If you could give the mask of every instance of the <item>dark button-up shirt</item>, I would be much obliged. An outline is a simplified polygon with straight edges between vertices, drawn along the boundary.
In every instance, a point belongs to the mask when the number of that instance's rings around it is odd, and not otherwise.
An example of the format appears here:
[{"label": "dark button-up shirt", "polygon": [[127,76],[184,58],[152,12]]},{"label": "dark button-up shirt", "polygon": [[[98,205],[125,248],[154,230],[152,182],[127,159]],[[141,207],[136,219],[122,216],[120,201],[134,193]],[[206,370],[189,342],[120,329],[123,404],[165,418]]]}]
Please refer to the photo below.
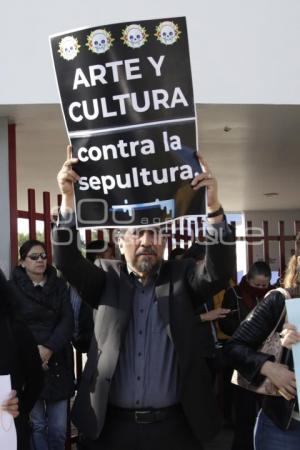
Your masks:
[{"label": "dark button-up shirt", "polygon": [[109,402],[119,407],[136,409],[149,407],[158,408],[169,406],[179,402],[179,387],[178,366],[174,346],[167,334],[166,328],[158,311],[158,303],[155,297],[155,278],[151,279],[144,287],[132,272],[129,276],[135,288],[132,311],[123,345],[121,350],[117,367],[112,383]]}]

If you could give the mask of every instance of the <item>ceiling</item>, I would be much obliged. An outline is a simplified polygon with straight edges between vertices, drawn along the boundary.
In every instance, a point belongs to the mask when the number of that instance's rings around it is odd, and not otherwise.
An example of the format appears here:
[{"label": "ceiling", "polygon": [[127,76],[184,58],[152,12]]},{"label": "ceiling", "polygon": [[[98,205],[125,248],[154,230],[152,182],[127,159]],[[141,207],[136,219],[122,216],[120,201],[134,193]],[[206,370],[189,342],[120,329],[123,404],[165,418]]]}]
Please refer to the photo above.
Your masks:
[{"label": "ceiling", "polygon": [[[197,106],[199,141],[199,147],[219,180],[220,198],[227,211],[299,209],[300,186],[298,179],[300,163],[300,106],[262,105],[232,105],[202,104]],[[28,188],[35,188],[37,192],[37,208],[42,211],[42,191],[50,191],[53,207],[58,193],[56,182],[56,174],[65,158],[65,149],[68,141],[60,106],[52,103],[52,105],[0,105],[0,116],[8,116],[10,123],[16,123],[17,155],[18,209],[27,209],[27,200],[26,193]],[[265,196],[266,193],[279,193],[275,196]]]}]

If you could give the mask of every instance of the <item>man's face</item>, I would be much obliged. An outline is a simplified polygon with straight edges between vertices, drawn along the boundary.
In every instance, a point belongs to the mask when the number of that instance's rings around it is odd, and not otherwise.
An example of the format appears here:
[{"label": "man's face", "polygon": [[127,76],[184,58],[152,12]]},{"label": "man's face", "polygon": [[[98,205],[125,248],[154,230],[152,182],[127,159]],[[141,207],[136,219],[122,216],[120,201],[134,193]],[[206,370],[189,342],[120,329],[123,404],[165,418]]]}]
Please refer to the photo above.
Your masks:
[{"label": "man's face", "polygon": [[121,235],[119,243],[121,251],[130,267],[137,273],[145,275],[149,274],[159,263],[162,260],[166,242],[166,239],[159,228],[154,227],[152,228],[147,228],[143,229],[141,228],[127,229],[125,233]]}]

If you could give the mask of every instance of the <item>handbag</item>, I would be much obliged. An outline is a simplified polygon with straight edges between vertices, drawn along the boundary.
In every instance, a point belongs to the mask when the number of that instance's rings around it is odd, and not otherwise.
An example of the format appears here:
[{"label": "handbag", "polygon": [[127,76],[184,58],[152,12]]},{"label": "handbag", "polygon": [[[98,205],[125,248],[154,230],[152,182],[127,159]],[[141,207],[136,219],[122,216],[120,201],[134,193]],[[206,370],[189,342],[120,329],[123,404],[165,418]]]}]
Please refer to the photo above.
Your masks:
[{"label": "handbag", "polygon": [[[262,395],[277,396],[281,396],[278,392],[277,387],[267,378],[258,386],[249,381],[244,377],[236,370],[234,370],[231,381],[234,384],[240,387]],[[258,352],[273,355],[275,359],[275,362],[279,362],[282,354],[282,350],[280,334],[276,331],[280,323],[284,318],[286,314],[286,308],[284,307],[282,311],[279,319],[276,324],[276,325],[262,345],[258,348]],[[286,299],[291,299],[291,297],[288,291],[282,288],[278,288],[267,293],[268,296],[271,292],[278,291],[282,293]]]}]

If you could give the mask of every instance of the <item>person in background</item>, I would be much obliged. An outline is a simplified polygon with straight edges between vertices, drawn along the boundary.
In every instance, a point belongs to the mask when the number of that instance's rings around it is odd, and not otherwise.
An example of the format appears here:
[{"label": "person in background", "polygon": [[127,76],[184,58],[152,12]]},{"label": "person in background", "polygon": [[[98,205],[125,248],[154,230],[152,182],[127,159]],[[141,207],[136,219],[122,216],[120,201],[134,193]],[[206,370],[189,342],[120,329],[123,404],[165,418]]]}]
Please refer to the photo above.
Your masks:
[{"label": "person in background", "polygon": [[177,247],[173,249],[172,249],[169,255],[169,260],[178,260],[182,259],[183,255],[184,255],[185,251],[183,248]]},{"label": "person in background", "polygon": [[[13,388],[12,397],[6,404],[2,404],[1,408],[11,413],[15,419],[15,423],[17,435],[17,450],[30,450],[30,437],[29,414],[39,395],[42,389],[44,377],[40,356],[32,334],[24,323],[16,318],[14,307],[16,300],[16,296],[14,291],[8,283],[2,271],[0,269],[0,376],[5,375],[10,375],[12,388]],[[2,448],[0,438],[0,448]]]},{"label": "person in background", "polygon": [[228,336],[232,336],[233,334],[240,324],[257,305],[262,300],[265,295],[272,287],[270,284],[271,276],[271,270],[269,265],[263,261],[256,261],[250,268],[247,274],[243,276],[239,284],[231,287],[226,291],[223,299],[222,306],[224,308],[230,309],[231,314],[219,322],[221,330]]},{"label": "person in background", "polygon": [[104,259],[111,260],[115,259],[114,252],[114,246],[112,243],[102,240],[93,240],[86,244],[86,258],[97,266],[99,267],[101,259]]},{"label": "person in background", "polygon": [[[293,346],[300,342],[300,333],[295,326],[286,322],[285,307],[286,296],[278,290],[272,290],[258,305],[236,331],[226,347],[226,353],[232,365],[252,384],[259,386],[266,377],[275,385],[281,395],[277,397],[265,396],[262,401],[262,408],[258,414],[254,432],[255,450],[300,450],[300,422],[299,407],[296,394],[296,383],[292,351]],[[300,242],[299,235],[296,242],[297,246],[296,254],[291,257],[284,279],[284,287],[292,298],[288,302],[300,297]],[[257,351],[276,327],[281,336],[281,343],[283,347],[283,354],[280,362],[274,362],[274,356]],[[249,408],[246,403],[244,409]]]},{"label": "person in background", "polygon": [[28,240],[20,247],[20,264],[13,271],[11,284],[17,293],[16,314],[25,321],[33,335],[43,364],[45,377],[43,389],[30,414],[32,426],[32,441],[34,450],[64,450],[66,436],[68,399],[72,396],[74,391],[73,352],[71,344],[71,339],[74,325],[72,308],[70,302],[67,285],[62,279],[58,278],[55,268],[47,263],[47,255],[45,246],[42,242],[35,240]]},{"label": "person in background", "polygon": [[[233,416],[233,386],[231,382],[232,374],[233,373],[232,369],[228,364],[222,353],[222,366],[218,372],[217,382],[216,387],[217,391],[217,395],[219,399],[220,407],[222,411],[224,421],[223,426],[227,428],[233,428],[234,421]],[[213,296],[213,301],[214,309],[217,310],[222,307],[222,303],[224,298],[225,293],[229,287],[234,286],[235,284],[233,279],[231,279],[226,287]],[[219,344],[223,349],[230,337],[224,333],[220,328],[218,320],[214,322],[216,328],[217,338]]]},{"label": "person in background", "polygon": [[[216,321],[220,318],[226,317],[226,315],[229,311],[228,309],[220,308],[214,309],[213,299],[213,295],[207,297],[205,302],[195,311],[202,328],[203,337],[206,341],[210,340],[212,348],[211,356],[207,358],[207,363],[212,375],[213,382],[215,382],[217,373],[222,369],[223,360],[222,353],[222,345],[219,344],[216,329]],[[205,242],[194,241],[188,249],[183,253],[182,259],[187,259],[192,258],[197,264],[201,264],[205,260],[206,250]],[[222,284],[218,286],[221,288]]]},{"label": "person in background", "polygon": [[[231,311],[226,318],[220,320],[219,325],[222,331],[228,335],[232,336],[240,324],[259,303],[264,297],[267,292],[273,287],[270,285],[271,275],[271,270],[268,264],[262,261],[256,261],[250,268],[247,274],[243,277],[238,285],[230,287],[226,292],[222,303],[222,307],[227,308]],[[232,450],[253,450],[253,433],[257,412],[259,407],[258,403],[259,399],[257,395],[238,386],[233,386],[233,403],[235,419],[234,426],[235,430]]]},{"label": "person in background", "polygon": [[[199,312],[199,318],[201,322],[210,322],[212,326],[214,339],[216,341],[217,337],[216,336],[215,324],[214,323],[217,319],[225,318],[228,313],[230,312],[229,309],[221,307],[214,309],[213,296],[211,296],[202,306]],[[199,264],[204,261],[206,252],[206,247],[204,242],[196,241],[191,244],[191,245],[184,253],[182,257],[184,259],[191,258],[195,260],[197,264]],[[223,287],[220,283],[220,289]]]}]

